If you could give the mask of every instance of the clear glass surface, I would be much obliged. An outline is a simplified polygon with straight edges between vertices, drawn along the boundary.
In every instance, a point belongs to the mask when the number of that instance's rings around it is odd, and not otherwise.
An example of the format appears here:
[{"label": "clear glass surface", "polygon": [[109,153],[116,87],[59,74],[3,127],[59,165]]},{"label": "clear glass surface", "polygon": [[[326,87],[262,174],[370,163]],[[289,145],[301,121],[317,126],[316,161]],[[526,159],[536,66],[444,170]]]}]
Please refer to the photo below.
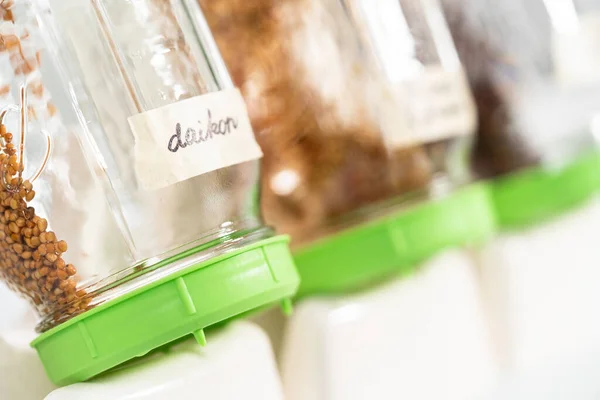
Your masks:
[{"label": "clear glass surface", "polygon": [[[129,117],[189,98],[230,88],[231,81],[218,54],[205,46],[213,39],[190,16],[190,11],[184,1],[142,0],[32,0],[9,6],[12,14],[0,27],[4,42],[12,35],[19,41],[13,52],[0,50],[0,71],[8,72],[0,80],[9,91],[0,101],[0,107],[9,107],[4,123],[17,141],[26,134],[23,177],[29,177],[42,166],[40,175],[32,184],[37,196],[31,202],[37,217],[47,220],[48,230],[68,245],[68,251],[57,255],[77,270],[76,275],[64,279],[77,285],[75,298],[66,299],[66,294],[57,293],[55,297],[40,296],[30,282],[48,284],[54,292],[62,280],[50,284],[55,264],[49,265],[49,278],[31,276],[10,283],[33,300],[45,320],[44,329],[106,299],[108,293],[121,293],[124,287],[135,287],[138,283],[117,286],[144,271],[148,272],[144,282],[160,274],[152,269],[159,262],[201,244],[205,251],[197,257],[206,258],[213,245],[224,251],[231,247],[228,241],[269,235],[263,228],[258,210],[258,161],[243,163],[204,174],[158,190],[144,190],[139,183],[135,167],[135,139],[128,122]],[[19,114],[24,105],[29,111],[25,128],[20,131]],[[168,268],[190,264],[188,259]],[[17,96],[22,87],[26,103]],[[31,248],[34,253],[46,250]]]}]

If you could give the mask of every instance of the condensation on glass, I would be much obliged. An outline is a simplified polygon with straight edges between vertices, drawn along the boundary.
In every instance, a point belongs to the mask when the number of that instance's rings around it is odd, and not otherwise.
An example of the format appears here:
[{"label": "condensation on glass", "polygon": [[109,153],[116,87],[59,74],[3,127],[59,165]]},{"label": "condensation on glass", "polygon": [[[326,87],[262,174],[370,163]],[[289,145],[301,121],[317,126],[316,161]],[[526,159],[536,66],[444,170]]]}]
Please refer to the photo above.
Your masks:
[{"label": "condensation on glass", "polygon": [[[26,140],[23,157],[17,158],[16,171],[3,169],[3,174],[25,184],[29,177],[36,197],[29,203],[24,196],[24,230],[32,217],[47,225],[41,245],[57,242],[57,246],[43,248],[24,233],[20,243],[8,243],[3,250],[11,252],[13,244],[23,244],[29,259],[8,253],[23,270],[1,275],[12,287],[22,292],[34,302],[43,319],[39,329],[44,330],[100,303],[191,264],[270,234],[262,225],[258,211],[258,160],[250,161],[215,170],[156,190],[148,190],[141,186],[136,166],[135,139],[128,121],[130,117],[201,95],[234,88],[206,25],[197,14],[193,21],[190,16],[191,11],[184,0],[37,0],[16,2],[0,0],[0,108],[4,109],[3,124],[17,145],[22,136]],[[161,262],[201,245],[203,250],[174,263]],[[52,264],[45,255],[54,251],[60,260]],[[71,268],[64,277],[62,263]],[[8,191],[8,210],[13,192]],[[25,168],[20,176],[19,161]]]},{"label": "condensation on glass", "polygon": [[600,47],[600,2],[592,0],[533,0],[529,1],[509,0],[468,0],[460,2],[445,0],[444,7],[461,59],[467,71],[479,113],[479,128],[475,150],[475,165],[482,176],[495,176],[542,164],[556,169],[595,146],[600,122],[600,59],[598,55]]},{"label": "condensation on glass", "polygon": [[431,0],[294,0],[283,2],[260,0],[253,2],[217,0],[199,0],[234,80],[244,93],[257,136],[265,152],[262,174],[263,209],[267,220],[278,229],[293,235],[296,245],[387,212],[408,201],[446,193],[456,186],[468,181],[467,155],[475,123],[475,108],[449,32],[438,3]]}]

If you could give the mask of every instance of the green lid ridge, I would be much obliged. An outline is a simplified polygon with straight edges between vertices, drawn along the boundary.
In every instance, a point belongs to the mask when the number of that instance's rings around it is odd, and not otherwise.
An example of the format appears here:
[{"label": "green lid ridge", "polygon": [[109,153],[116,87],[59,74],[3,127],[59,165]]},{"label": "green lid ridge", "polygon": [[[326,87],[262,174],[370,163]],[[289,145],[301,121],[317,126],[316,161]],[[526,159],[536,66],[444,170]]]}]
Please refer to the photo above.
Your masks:
[{"label": "green lid ridge", "polygon": [[294,257],[301,279],[298,297],[316,294],[333,294],[357,290],[375,283],[391,275],[410,273],[416,265],[446,248],[482,242],[491,236],[495,230],[495,223],[490,206],[488,187],[484,184],[476,184],[460,190],[444,198],[425,202],[419,205],[347,230],[325,238],[295,252]]},{"label": "green lid ridge", "polygon": [[491,195],[497,220],[500,227],[506,229],[512,229],[523,228],[555,217],[575,207],[588,199],[600,189],[600,152],[594,151],[580,157],[573,162],[560,169],[550,169],[541,167],[531,168],[491,182]]},{"label": "green lid ridge", "polygon": [[85,380],[187,335],[193,334],[200,344],[204,343],[203,329],[254,309],[277,303],[294,295],[299,285],[299,279],[289,250],[287,237],[278,236],[261,241],[196,264],[162,278],[96,307],[40,335],[31,344],[37,351],[49,377],[56,385],[65,385]]}]

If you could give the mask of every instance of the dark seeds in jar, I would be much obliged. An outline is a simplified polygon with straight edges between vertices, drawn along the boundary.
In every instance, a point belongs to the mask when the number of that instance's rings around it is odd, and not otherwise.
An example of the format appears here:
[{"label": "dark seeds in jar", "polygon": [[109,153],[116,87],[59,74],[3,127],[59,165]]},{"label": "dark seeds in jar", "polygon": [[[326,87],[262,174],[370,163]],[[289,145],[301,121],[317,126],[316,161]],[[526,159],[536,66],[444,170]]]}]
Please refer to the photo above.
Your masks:
[{"label": "dark seeds in jar", "polygon": [[512,94],[519,85],[518,74],[512,73],[512,79],[499,79],[498,71],[515,71],[515,66],[507,63],[514,59],[514,55],[492,46],[484,25],[473,24],[471,10],[461,2],[446,0],[442,2],[447,20],[462,63],[469,79],[478,113],[478,128],[473,155],[473,167],[480,177],[486,178],[499,176],[538,164],[542,156],[525,144],[523,132],[516,130],[509,110],[514,99]]}]

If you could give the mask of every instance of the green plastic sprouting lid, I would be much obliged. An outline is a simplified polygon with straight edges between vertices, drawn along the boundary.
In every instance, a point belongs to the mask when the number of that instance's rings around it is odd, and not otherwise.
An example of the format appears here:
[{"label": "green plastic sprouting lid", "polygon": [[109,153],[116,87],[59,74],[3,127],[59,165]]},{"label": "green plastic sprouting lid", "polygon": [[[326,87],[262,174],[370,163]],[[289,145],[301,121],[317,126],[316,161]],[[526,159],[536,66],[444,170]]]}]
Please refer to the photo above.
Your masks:
[{"label": "green plastic sprouting lid", "polygon": [[534,168],[499,179],[491,183],[491,196],[494,206],[497,220],[500,227],[509,229],[525,227],[549,219],[573,208],[585,201],[600,190],[600,152],[592,152],[581,157],[565,167],[558,169],[545,169],[541,167]]},{"label": "green plastic sprouting lid", "polygon": [[51,380],[59,386],[86,380],[109,369],[192,333],[201,345],[206,344],[203,329],[219,322],[281,300],[287,312],[290,298],[295,294],[300,282],[288,246],[288,238],[279,236],[259,242],[191,266],[94,308],[42,334],[32,342],[32,346],[36,349]]},{"label": "green plastic sprouting lid", "polygon": [[325,238],[295,252],[294,256],[301,278],[301,285],[297,296],[304,296],[314,294],[332,294],[360,289],[381,280],[390,275],[406,273],[410,271],[419,263],[445,248],[483,242],[495,232],[495,223],[490,205],[488,187],[484,184],[476,184],[458,191],[445,198],[424,203],[417,206]]}]

